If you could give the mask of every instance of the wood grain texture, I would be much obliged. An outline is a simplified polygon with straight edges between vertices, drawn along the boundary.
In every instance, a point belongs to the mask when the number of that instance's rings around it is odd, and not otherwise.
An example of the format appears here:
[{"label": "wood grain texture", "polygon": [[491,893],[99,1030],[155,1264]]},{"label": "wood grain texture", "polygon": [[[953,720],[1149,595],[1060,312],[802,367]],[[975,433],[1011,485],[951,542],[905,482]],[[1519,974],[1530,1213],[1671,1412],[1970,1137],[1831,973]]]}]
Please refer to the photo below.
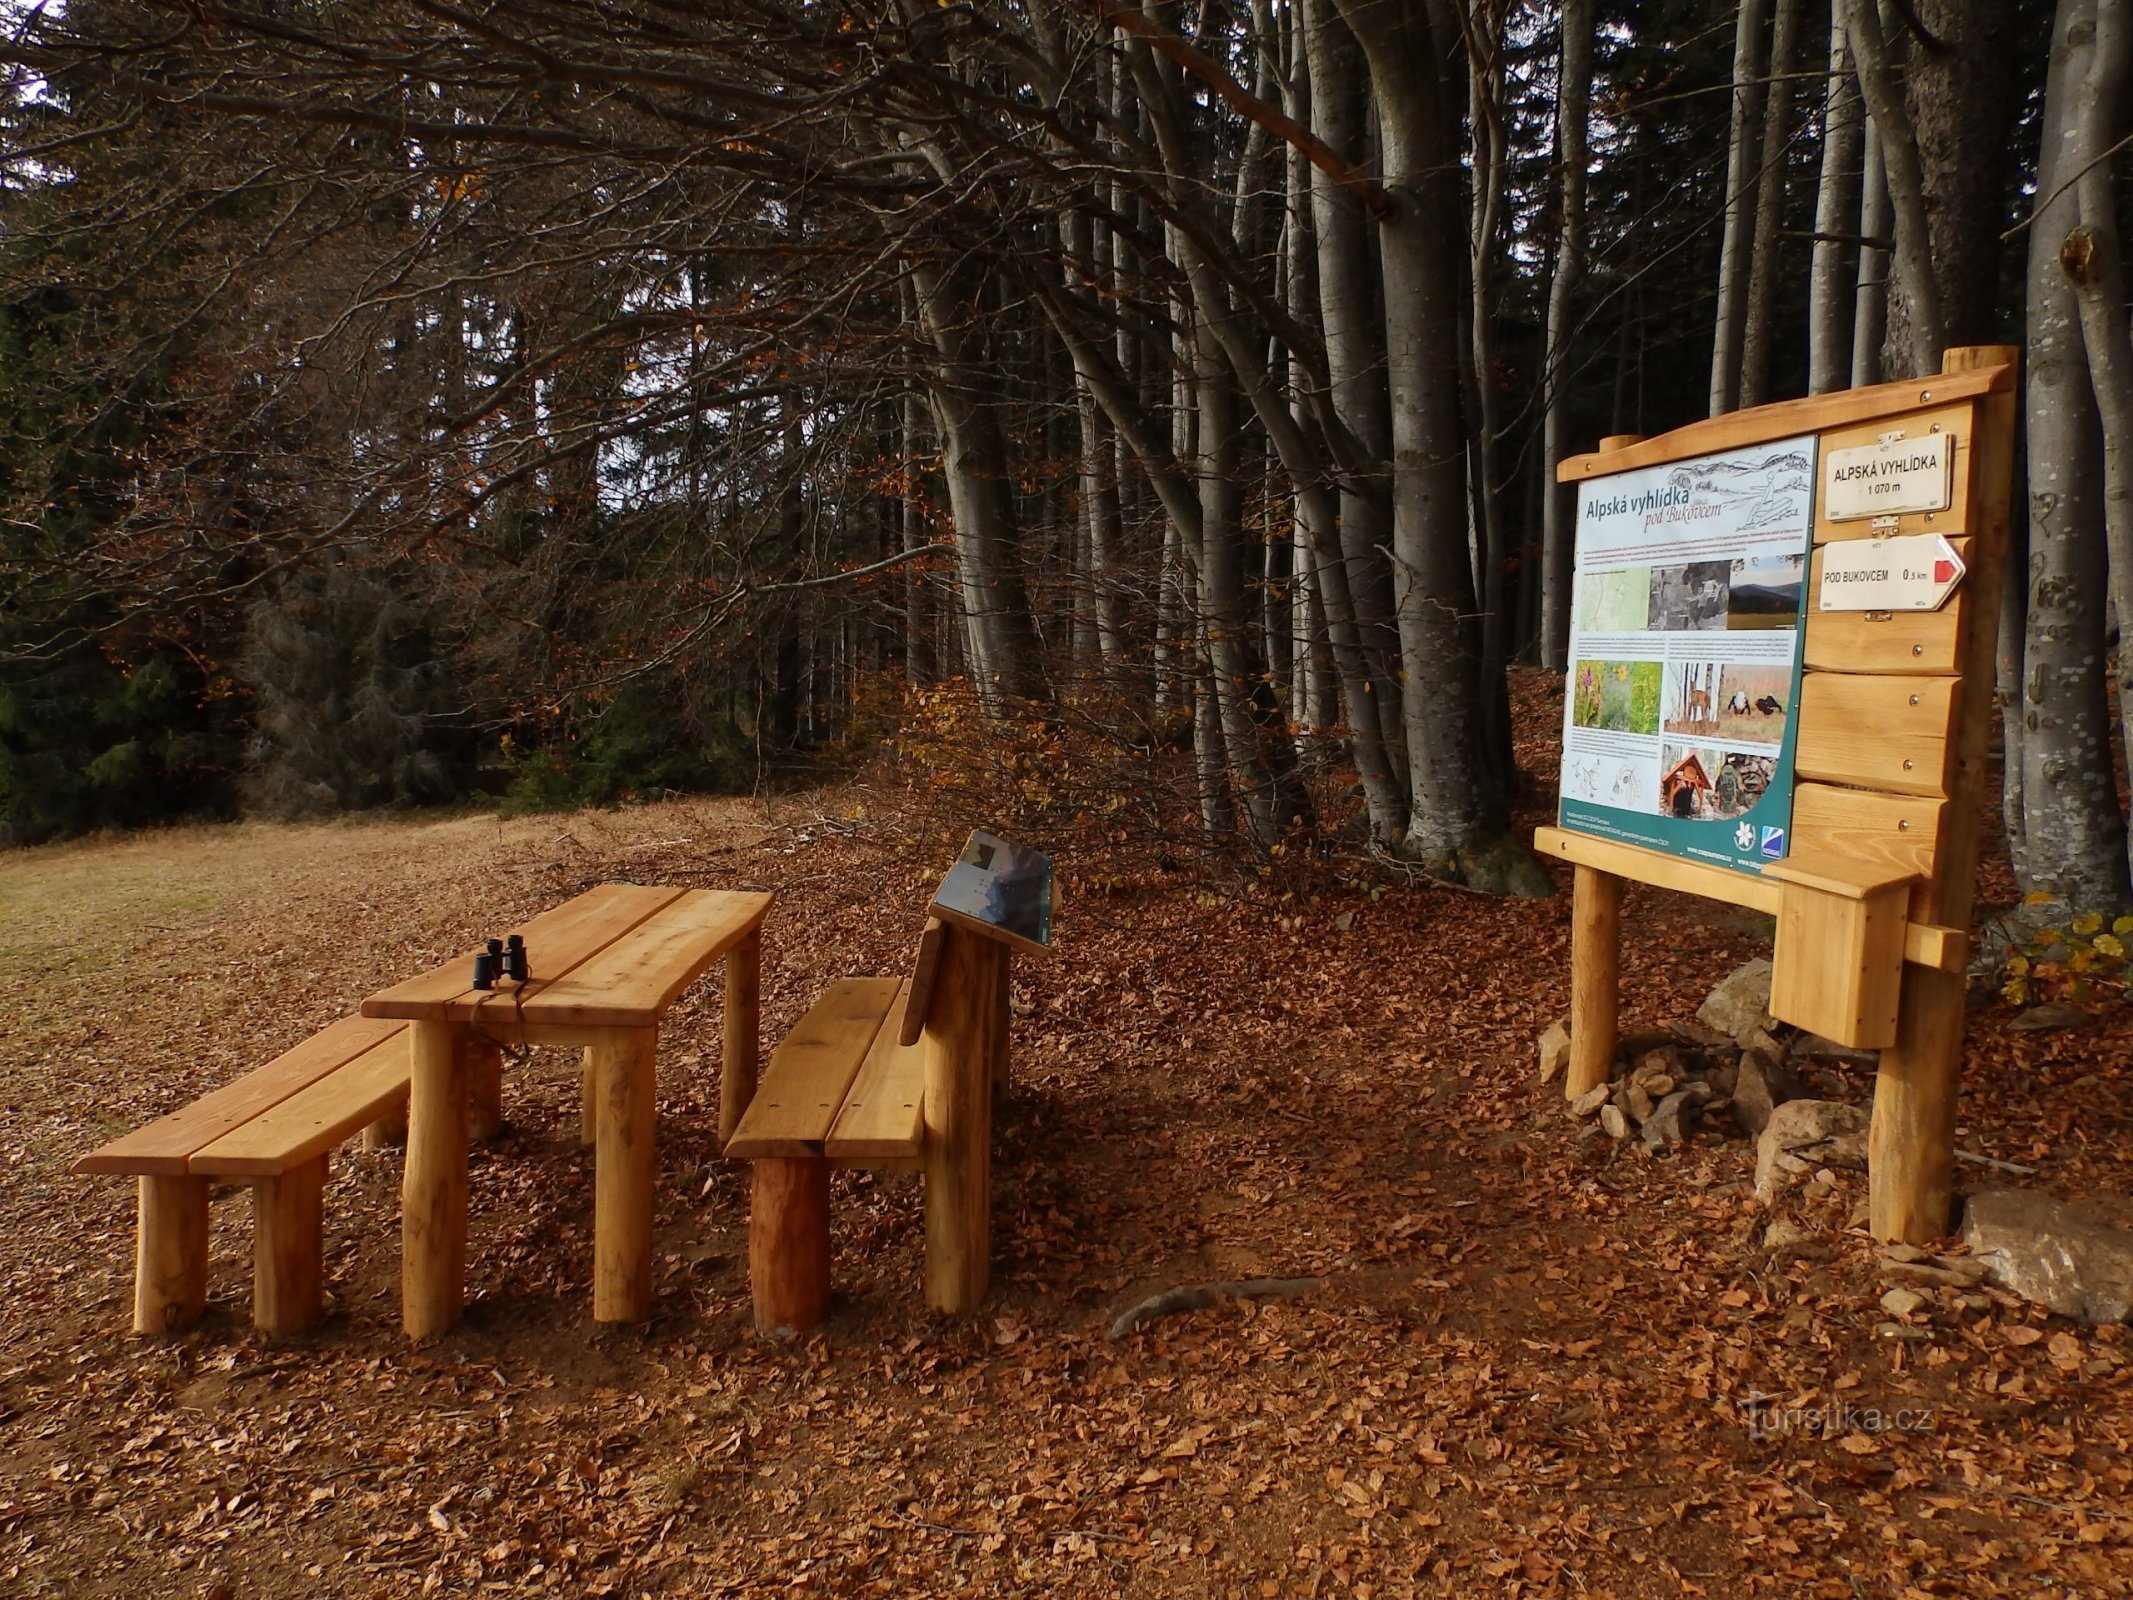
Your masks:
[{"label": "wood grain texture", "polygon": [[852,978],[835,981],[779,1044],[764,1072],[754,1099],[724,1153],[731,1159],[818,1156],[851,1085],[897,999],[901,984],[894,978]]},{"label": "wood grain texture", "polygon": [[[1906,972],[1895,1042],[1880,1056],[1870,1135],[1870,1228],[1876,1238],[1922,1244],[1947,1232],[1952,1220],[1957,1091],[1967,1013],[1963,969]],[[1996,635],[2006,560],[2014,462],[2015,400],[1997,391],[1978,404],[1968,530],[1974,540],[1965,587],[1971,591],[1959,647],[1963,676],[1958,702],[1950,801],[1933,875],[1913,901],[1913,914],[1944,926],[1967,930],[1973,910],[1987,747],[1996,718],[1993,705]],[[1947,352],[1943,364],[1952,372],[2015,361],[2016,348],[1960,347]]]},{"label": "wood grain texture", "polygon": [[473,1033],[465,1043],[464,1069],[468,1077],[469,1133],[471,1141],[482,1142],[495,1138],[504,1128],[502,1101],[503,1079],[503,1052],[497,1040]]},{"label": "wood grain texture", "polygon": [[899,1042],[905,1045],[915,1045],[921,1037],[935,982],[945,938],[945,926],[938,915],[929,915],[920,939],[911,976],[909,1001],[902,1014]]},{"label": "wood grain texture", "polygon": [[825,1160],[764,1158],[755,1161],[752,1172],[749,1235],[749,1271],[755,1328],[762,1334],[778,1338],[804,1332],[823,1321],[831,1303],[830,1168]]},{"label": "wood grain texture", "polygon": [[1820,484],[1827,485],[1828,457],[1834,451],[1874,444],[1884,433],[1901,429],[1907,439],[1941,431],[1955,436],[1950,505],[1943,511],[1905,513],[1894,518],[1895,527],[1875,527],[1876,518],[1828,519],[1826,495],[1818,492],[1814,539],[1817,546],[1829,540],[1871,538],[1877,535],[1935,533],[1951,536],[1969,533],[1974,464],[1971,458],[1976,428],[1975,400],[1966,398],[1956,403],[1882,417],[1822,434],[1820,445]]},{"label": "wood grain texture", "polygon": [[184,1175],[194,1153],[385,1040],[399,1038],[404,1025],[353,1017],[340,1020],[262,1067],[76,1160],[71,1170],[80,1173],[102,1173]]},{"label": "wood grain texture", "polygon": [[296,1333],[317,1323],[323,1308],[323,1187],[328,1159],[322,1155],[254,1185],[254,1276],[253,1319],[255,1327],[270,1333]]},{"label": "wood grain texture", "polygon": [[732,1137],[755,1094],[759,1075],[761,959],[762,941],[760,927],[733,945],[725,956],[719,1113],[719,1134],[721,1146]]},{"label": "wood grain texture", "polygon": [[989,1283],[989,1240],[992,1031],[997,1022],[997,962],[1005,958],[1005,947],[990,938],[971,936],[957,923],[950,929],[922,1043],[926,1053],[925,1118],[926,1290],[929,1307],[948,1314],[968,1315],[981,1305]]},{"label": "wood grain texture", "polygon": [[1616,450],[1564,458],[1558,469],[1558,482],[1578,482],[1644,466],[1660,464],[1789,437],[1843,428],[1878,418],[1891,418],[1984,394],[2011,394],[2015,372],[2011,365],[1880,385],[1786,401],[1699,421]]},{"label": "wood grain texture", "polygon": [[409,1027],[410,1055],[409,1133],[403,1180],[402,1327],[411,1338],[427,1338],[449,1331],[459,1320],[463,1303],[467,1240],[468,1109],[466,1080],[454,1056],[464,1041],[464,1030],[448,1023],[416,1022]]},{"label": "wood grain texture", "polygon": [[1778,915],[1769,1010],[1774,1018],[1854,1048],[1881,1049],[1894,1042],[1903,969],[1904,912],[1909,877],[1878,883],[1854,880],[1834,871],[1802,869],[1785,881]]},{"label": "wood grain texture", "polygon": [[[1818,549],[1813,561],[1801,645],[1803,662],[1810,671],[1954,675],[1960,668],[1958,641],[1969,594],[1968,579],[1938,611],[1891,613],[1876,621],[1877,614],[1864,612],[1823,612],[1817,603],[1823,556]],[[1971,539],[1949,540],[1967,566]]]},{"label": "wood grain texture", "polygon": [[1896,793],[1926,796],[1946,796],[1953,781],[1953,725],[1957,679],[1941,677],[1875,676],[1820,672],[1806,675],[1798,698],[1795,770],[1798,777]]},{"label": "wood grain texture", "polygon": [[137,1334],[162,1335],[177,1332],[197,1322],[205,1309],[208,1278],[209,1216],[209,1184],[205,1179],[156,1173],[139,1177],[133,1329]]},{"label": "wood grain texture", "polygon": [[[531,994],[578,966],[688,892],[678,888],[604,883],[512,930],[525,940],[533,977],[525,992]],[[508,994],[508,990],[476,991],[471,988],[472,960],[483,946],[476,946],[425,974],[374,994],[363,1001],[362,1016],[467,1021],[476,1003]]]},{"label": "wood grain texture", "polygon": [[1853,859],[1924,877],[1932,875],[1947,802],[1931,797],[1905,796],[1805,782],[1795,788],[1791,828],[1794,838]]},{"label": "wood grain texture", "polygon": [[646,1320],[653,1308],[653,1245],[656,1174],[656,1133],[655,1030],[619,1030],[594,1052],[600,1094],[596,1154],[594,1240],[594,1319],[602,1323],[632,1323]]},{"label": "wood grain texture", "polygon": [[925,1053],[921,1043],[903,1044],[903,1024],[916,989],[914,980],[900,986],[895,1002],[850,1085],[823,1144],[823,1153],[833,1158],[916,1157],[922,1149]]},{"label": "wood grain texture", "polygon": [[1566,1099],[1575,1099],[1610,1079],[1618,1034],[1621,878],[1581,863],[1573,871],[1571,1048],[1565,1083]]},{"label": "wood grain texture", "polygon": [[410,1045],[399,1033],[193,1154],[187,1166],[196,1175],[224,1177],[274,1176],[323,1155],[357,1132],[404,1105],[410,1079]]},{"label": "wood grain texture", "polygon": [[774,899],[767,893],[692,890],[547,984],[528,984],[521,1009],[527,1023],[568,1026],[651,1027],[686,988],[739,943],[756,934]]}]

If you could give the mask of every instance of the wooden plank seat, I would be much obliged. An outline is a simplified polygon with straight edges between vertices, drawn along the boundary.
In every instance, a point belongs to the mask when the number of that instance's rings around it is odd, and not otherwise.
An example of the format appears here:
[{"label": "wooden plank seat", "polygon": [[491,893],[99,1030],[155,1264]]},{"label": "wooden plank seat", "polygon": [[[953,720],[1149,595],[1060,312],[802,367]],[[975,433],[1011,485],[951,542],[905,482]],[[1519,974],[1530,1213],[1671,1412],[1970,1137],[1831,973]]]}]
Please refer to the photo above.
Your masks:
[{"label": "wooden plank seat", "polygon": [[254,1324],[265,1331],[296,1331],[316,1321],[322,1306],[322,1192],[329,1153],[352,1134],[404,1110],[411,1064],[405,1023],[349,1017],[334,1024],[253,1072],[76,1160],[72,1171],[136,1176],[139,1184],[134,1327],[140,1333],[168,1333],[195,1323],[206,1307],[210,1186],[217,1180],[249,1185],[254,1193]]},{"label": "wooden plank seat", "polygon": [[802,1331],[827,1315],[830,1290],[829,1172],[836,1165],[895,1171],[914,1168],[922,1155],[923,1047],[899,1040],[912,984],[892,978],[848,978],[834,983],[777,1046],[725,1151],[728,1158],[753,1162],[749,1254],[757,1326],[766,1332]]}]

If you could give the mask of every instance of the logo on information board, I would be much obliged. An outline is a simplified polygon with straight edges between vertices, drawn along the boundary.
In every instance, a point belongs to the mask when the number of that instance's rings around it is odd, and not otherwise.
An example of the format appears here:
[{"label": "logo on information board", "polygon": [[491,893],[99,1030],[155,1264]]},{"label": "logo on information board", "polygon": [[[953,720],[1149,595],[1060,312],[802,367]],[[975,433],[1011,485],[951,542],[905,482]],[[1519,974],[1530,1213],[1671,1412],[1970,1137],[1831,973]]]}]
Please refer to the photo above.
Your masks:
[{"label": "logo on information board", "polygon": [[1753,848],[1755,841],[1755,827],[1744,820],[1736,827],[1734,836],[1736,848],[1745,852]]},{"label": "logo on information board", "polygon": [[1761,829],[1760,851],[1763,857],[1774,860],[1783,858],[1785,854],[1785,832],[1783,828],[1766,826]]}]

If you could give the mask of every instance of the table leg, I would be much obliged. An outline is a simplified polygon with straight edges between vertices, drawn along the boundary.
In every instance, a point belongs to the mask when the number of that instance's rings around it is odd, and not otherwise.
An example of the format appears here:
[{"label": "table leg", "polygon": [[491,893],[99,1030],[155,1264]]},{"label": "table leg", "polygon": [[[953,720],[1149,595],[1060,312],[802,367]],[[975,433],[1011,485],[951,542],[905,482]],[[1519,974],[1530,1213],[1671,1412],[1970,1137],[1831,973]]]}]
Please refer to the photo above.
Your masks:
[{"label": "table leg", "polygon": [[653,1300],[652,1256],[656,1163],[655,1140],[655,1029],[616,1029],[593,1047],[599,1086],[595,1187],[594,1317],[597,1322],[639,1322],[650,1316]]},{"label": "table leg", "polygon": [[323,1154],[278,1176],[261,1179],[254,1187],[254,1326],[263,1332],[288,1333],[308,1328],[319,1319],[322,1309],[322,1190],[328,1162]]},{"label": "table leg", "polygon": [[590,1044],[585,1049],[585,1059],[579,1064],[584,1078],[578,1087],[578,1143],[589,1151],[600,1138],[600,1057]]},{"label": "table leg", "polygon": [[145,1175],[138,1179],[139,1200],[134,1331],[145,1334],[165,1334],[191,1326],[204,1312],[208,1281],[209,1227],[209,1181],[204,1177]]},{"label": "table leg", "polygon": [[459,1319],[464,1298],[468,1195],[468,1089],[461,1058],[468,1030],[455,1024],[417,1021],[409,1025],[411,1056],[408,1139],[403,1188],[403,1326],[409,1337],[426,1338],[448,1331]]},{"label": "table leg", "polygon": [[725,989],[719,1119],[720,1146],[731,1139],[754,1094],[757,1082],[760,994],[761,937],[759,928],[730,950],[725,959]]}]

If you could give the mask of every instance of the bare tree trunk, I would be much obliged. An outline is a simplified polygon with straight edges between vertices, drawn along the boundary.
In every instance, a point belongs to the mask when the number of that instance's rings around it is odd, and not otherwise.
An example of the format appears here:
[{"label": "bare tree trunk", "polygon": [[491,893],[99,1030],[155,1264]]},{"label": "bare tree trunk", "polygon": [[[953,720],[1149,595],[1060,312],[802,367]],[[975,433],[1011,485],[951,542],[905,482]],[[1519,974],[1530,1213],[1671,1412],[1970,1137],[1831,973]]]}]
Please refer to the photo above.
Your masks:
[{"label": "bare tree trunk", "polygon": [[1569,451],[1567,400],[1577,298],[1585,266],[1585,214],[1594,41],[1594,0],[1565,0],[1561,17],[1561,42],[1555,127],[1557,247],[1547,306],[1543,371],[1543,532],[1540,660],[1549,671],[1565,671],[1570,627],[1574,548],[1574,488],[1556,483],[1556,469]]},{"label": "bare tree trunk", "polygon": [[1480,684],[1485,697],[1503,682],[1508,656],[1504,579],[1509,563],[1498,471],[1500,420],[1496,385],[1495,290],[1507,153],[1504,105],[1503,14],[1495,4],[1482,0],[1465,8],[1472,161],[1469,274],[1473,468],[1469,488],[1473,500],[1478,573],[1475,585],[1481,612]]},{"label": "bare tree trunk", "polygon": [[1839,0],[1845,7],[1847,33],[1864,102],[1879,139],[1888,192],[1895,216],[1894,279],[1907,307],[1913,375],[1938,373],[1945,338],[1941,296],[1932,258],[1932,239],[1923,169],[1914,128],[1891,66],[1877,0]]},{"label": "bare tree trunk", "polygon": [[2038,204],[2029,234],[2027,388],[2030,579],[2024,652],[2022,770],[2026,887],[2051,892],[2082,908],[2114,908],[2129,899],[2126,829],[2117,804],[2105,678],[2104,599],[2108,577],[2099,501],[2100,424],[2082,347],[2074,289],[2060,263],[2060,246],[2080,218],[2074,181],[2082,139],[2077,107],[2093,61],[2097,0],[2061,0],[2054,31],[2038,175]]},{"label": "bare tree trunk", "polygon": [[1762,59],[1768,0],[1738,0],[1732,70],[1732,110],[1726,197],[1709,390],[1709,414],[1715,416],[1737,408],[1740,394],[1740,371],[1751,264],[1752,232],[1765,92]]},{"label": "bare tree trunk", "polygon": [[[901,501],[901,532],[903,549],[912,549],[929,542],[922,494],[921,443],[924,436],[921,395],[915,390],[906,394],[901,405],[904,490]],[[907,684],[920,688],[933,681],[934,665],[930,643],[931,622],[925,570],[921,561],[906,561],[902,568],[904,619],[904,669]]]},{"label": "bare tree trunk", "polygon": [[1742,350],[1741,406],[1757,406],[1768,400],[1771,358],[1780,285],[1779,236],[1787,190],[1787,156],[1792,130],[1795,97],[1788,77],[1798,53],[1806,0],[1776,0],[1770,48],[1760,152],[1760,166]]},{"label": "bare tree trunk", "polygon": [[1890,292],[1892,251],[1879,241],[1892,240],[1895,224],[1879,130],[1870,122],[1866,123],[1863,144],[1859,232],[1861,236],[1852,337],[1852,386],[1861,388],[1880,381],[1882,352]]},{"label": "bare tree trunk", "polygon": [[1850,368],[1850,336],[1856,291],[1852,251],[1842,240],[1857,216],[1858,170],[1863,152],[1863,113],[1840,12],[1833,16],[1830,32],[1821,157],[1810,280],[1809,345],[1809,393],[1822,394],[1845,388]]},{"label": "bare tree trunk", "polygon": [[[2110,157],[2126,126],[2128,60],[2133,54],[2133,19],[2126,0],[2094,0],[2095,31],[2091,59],[2076,102],[2072,168],[2079,223],[2059,244],[2060,266],[2074,288],[2089,373],[2102,424],[2102,504],[2110,577],[2110,595],[2117,625],[2116,685],[2122,728],[2133,727],[2133,335],[2129,333],[2115,178]],[[2133,779],[2133,740],[2124,740],[2129,779]]]}]

